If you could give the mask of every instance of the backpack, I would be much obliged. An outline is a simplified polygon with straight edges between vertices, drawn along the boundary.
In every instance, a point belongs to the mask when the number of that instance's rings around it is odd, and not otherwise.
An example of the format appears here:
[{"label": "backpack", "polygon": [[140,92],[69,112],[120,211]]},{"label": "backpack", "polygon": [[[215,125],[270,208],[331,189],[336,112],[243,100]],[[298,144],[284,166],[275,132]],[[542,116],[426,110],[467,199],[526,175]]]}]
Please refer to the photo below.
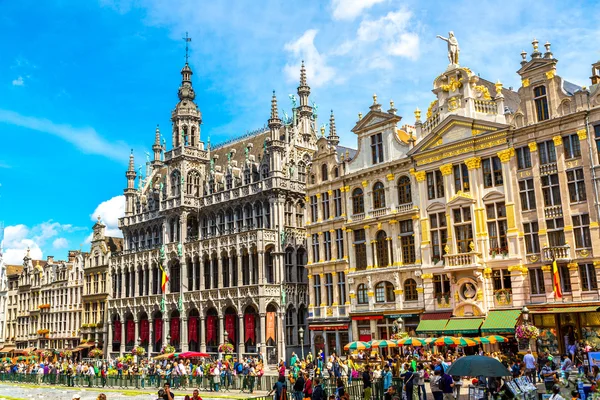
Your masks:
[{"label": "backpack", "polygon": [[442,374],[438,383],[438,385],[439,389],[443,392],[445,389],[445,380],[444,378],[445,374]]},{"label": "backpack", "polygon": [[236,371],[241,374],[243,370],[243,366],[242,363],[238,363],[237,366]]}]

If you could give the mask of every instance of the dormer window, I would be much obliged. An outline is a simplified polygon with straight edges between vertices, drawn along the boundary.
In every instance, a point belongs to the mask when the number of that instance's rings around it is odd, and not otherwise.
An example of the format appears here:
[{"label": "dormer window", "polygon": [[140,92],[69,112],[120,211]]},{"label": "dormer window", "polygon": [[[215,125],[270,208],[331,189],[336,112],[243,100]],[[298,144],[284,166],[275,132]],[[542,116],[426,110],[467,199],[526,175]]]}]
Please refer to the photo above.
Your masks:
[{"label": "dormer window", "polygon": [[534,98],[536,110],[537,118],[538,122],[543,121],[549,119],[548,103],[545,86],[539,86],[534,88]]},{"label": "dormer window", "polygon": [[382,136],[381,132],[371,136],[371,140],[372,162],[373,164],[377,164],[383,162],[383,145]]},{"label": "dormer window", "polygon": [[233,183],[232,184],[233,180],[231,173],[226,176],[226,189],[228,190],[232,189]]}]

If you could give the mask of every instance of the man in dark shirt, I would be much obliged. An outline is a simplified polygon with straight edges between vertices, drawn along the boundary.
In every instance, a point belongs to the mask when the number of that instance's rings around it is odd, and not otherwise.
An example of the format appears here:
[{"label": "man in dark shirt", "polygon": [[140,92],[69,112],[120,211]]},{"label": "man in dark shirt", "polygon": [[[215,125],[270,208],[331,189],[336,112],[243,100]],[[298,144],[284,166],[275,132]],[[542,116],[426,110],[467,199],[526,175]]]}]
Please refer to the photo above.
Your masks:
[{"label": "man in dark shirt", "polygon": [[163,400],[173,400],[175,399],[175,395],[174,393],[170,391],[170,385],[167,383],[164,384],[164,389]]},{"label": "man in dark shirt", "polygon": [[362,376],[363,382],[363,400],[367,400],[371,399],[372,389],[372,379],[370,371],[370,366],[366,365]]},{"label": "man in dark shirt", "polygon": [[442,390],[443,396],[443,400],[454,400],[453,389],[455,384],[453,379],[452,376],[451,376],[444,372],[441,378],[440,382],[440,386]]}]

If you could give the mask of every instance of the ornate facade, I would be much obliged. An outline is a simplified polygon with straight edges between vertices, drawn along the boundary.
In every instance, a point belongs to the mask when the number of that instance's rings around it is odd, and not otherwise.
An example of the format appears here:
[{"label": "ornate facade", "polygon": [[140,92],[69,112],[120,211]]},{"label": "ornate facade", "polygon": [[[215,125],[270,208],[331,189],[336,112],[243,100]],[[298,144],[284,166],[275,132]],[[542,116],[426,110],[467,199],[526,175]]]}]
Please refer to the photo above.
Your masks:
[{"label": "ornate facade", "polygon": [[83,275],[83,266],[81,254],[75,251],[69,251],[68,261],[55,261],[53,257],[49,256],[46,261],[34,260],[30,258],[28,250],[21,270],[17,279],[9,280],[9,297],[13,297],[9,304],[9,327],[6,334],[19,350],[46,349],[75,349],[79,343],[78,332],[81,322]]},{"label": "ornate facade", "polygon": [[[322,336],[314,339],[317,347],[322,343],[330,350],[334,342],[331,330],[347,332],[349,340],[386,339],[404,325],[406,332],[464,334],[495,332],[510,333],[524,305],[537,312],[533,322],[543,330],[543,346],[557,351],[565,346],[561,339],[570,329],[584,339],[594,338],[600,330],[600,315],[594,312],[600,304],[598,283],[599,249],[597,170],[600,133],[600,61],[592,66],[592,87],[584,88],[565,81],[557,74],[557,63],[547,43],[543,54],[534,40],[531,57],[524,53],[519,72],[523,84],[516,92],[480,78],[469,69],[452,62],[433,82],[435,97],[422,121],[420,109],[415,110],[415,127],[396,127],[400,119],[392,106],[384,113],[376,100],[353,130],[358,135],[358,151],[352,156],[336,154],[332,147],[338,138],[319,139],[307,191],[307,230],[311,284],[309,315],[310,330]],[[552,290],[551,261],[557,260],[564,297],[557,298]],[[347,282],[348,304],[342,305],[337,285],[341,278]],[[506,327],[494,326],[496,319],[508,320]],[[575,309],[564,306],[583,303],[583,307]],[[338,230],[344,233],[338,241]]]},{"label": "ornate facade", "polygon": [[[309,90],[303,65],[298,90],[299,106],[294,95],[292,117],[279,118],[277,99],[273,93],[268,127],[218,146],[206,145],[200,136],[202,116],[194,100],[195,94],[191,80],[192,72],[187,62],[181,72],[183,78],[178,94],[180,100],[171,114],[172,125],[171,148],[168,152],[157,127],[153,148],[154,159],[147,162],[145,177],[135,171],[132,155],[127,173],[126,215],[118,221],[124,236],[124,250],[110,258],[111,297],[108,302],[110,332],[109,353],[122,354],[139,343],[151,353],[158,353],[167,342],[180,351],[195,350],[216,353],[219,345],[228,339],[239,355],[262,353],[271,364],[299,349],[298,327],[306,329],[307,307],[307,285],[304,219],[304,203],[306,168],[316,147],[316,115],[309,103]],[[169,278],[164,294],[161,288],[162,268]]]},{"label": "ornate facade", "polygon": [[6,338],[5,334],[7,322],[8,293],[8,286],[7,267],[4,261],[2,245],[3,233],[3,227],[0,222],[0,353],[5,345]]}]

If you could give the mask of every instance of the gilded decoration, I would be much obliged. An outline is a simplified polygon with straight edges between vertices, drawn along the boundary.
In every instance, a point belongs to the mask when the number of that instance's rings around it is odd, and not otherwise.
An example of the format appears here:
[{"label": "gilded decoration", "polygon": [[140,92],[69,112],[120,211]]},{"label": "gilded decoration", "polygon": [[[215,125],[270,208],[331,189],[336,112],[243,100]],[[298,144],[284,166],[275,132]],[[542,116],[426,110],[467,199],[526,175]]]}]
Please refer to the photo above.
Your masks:
[{"label": "gilded decoration", "polygon": [[390,173],[391,174],[386,175],[387,180],[389,181],[393,181],[394,179],[394,174]]},{"label": "gilded decoration", "polygon": [[421,117],[421,110],[418,108],[416,108],[414,112],[415,118],[416,121],[420,121]]},{"label": "gilded decoration", "polygon": [[449,175],[452,174],[453,168],[452,162],[447,164],[445,164],[440,167],[440,170],[443,176]]},{"label": "gilded decoration", "polygon": [[587,139],[587,133],[586,129],[581,129],[577,131],[577,134],[579,138],[579,140],[583,140]]},{"label": "gilded decoration", "polygon": [[544,271],[551,271],[552,267],[551,265],[545,265],[541,267],[541,270]]},{"label": "gilded decoration", "polygon": [[526,79],[522,79],[522,86],[526,88],[527,87],[529,87],[530,83],[530,82],[528,78],[524,78]]},{"label": "gilded decoration", "polygon": [[545,73],[546,77],[548,80],[552,80],[555,76],[555,70],[552,70]]},{"label": "gilded decoration", "polygon": [[441,86],[441,89],[446,92],[451,92],[455,91],[461,87],[462,87],[462,83],[463,79],[462,78],[458,80],[457,80],[455,76],[451,76],[448,82],[448,84],[444,85]]},{"label": "gilded decoration", "polygon": [[510,149],[503,150],[497,153],[498,157],[500,158],[501,162],[506,163],[504,162],[509,162],[511,158],[515,155],[515,151],[514,148],[508,148]]},{"label": "gilded decoration", "polygon": [[362,186],[366,188],[368,186],[368,182],[369,181],[365,180],[361,182]]},{"label": "gilded decoration", "polygon": [[466,163],[468,170],[477,169],[481,167],[481,157],[472,157],[465,160],[465,165]]},{"label": "gilded decoration", "polygon": [[491,96],[489,92],[488,88],[482,85],[478,85],[474,87],[474,90],[479,93],[484,100],[491,100]]},{"label": "gilded decoration", "polygon": [[600,268],[600,261],[594,261],[593,264],[595,268]]},{"label": "gilded decoration", "polygon": [[501,94],[503,88],[503,84],[498,80],[496,84],[495,85],[496,94],[497,96]]},{"label": "gilded decoration", "polygon": [[571,262],[567,264],[568,269],[571,270],[577,270],[579,266],[577,262]]},{"label": "gilded decoration", "polygon": [[520,265],[510,266],[508,267],[508,271],[511,272],[515,272],[513,271],[520,272],[521,272],[522,275],[527,275],[528,271],[528,268],[521,264]]},{"label": "gilded decoration", "polygon": [[551,139],[554,141],[554,145],[557,146],[563,145],[562,144],[562,137],[558,135],[556,136],[555,136]]},{"label": "gilded decoration", "polygon": [[457,144],[455,145],[450,145],[438,150],[433,151],[426,155],[420,157],[416,155],[417,161],[417,165],[421,166],[452,157],[466,153],[471,153],[477,151],[486,149],[497,146],[506,144],[506,132],[502,132],[492,136],[488,136],[480,141],[476,138],[473,138],[471,142]]},{"label": "gilded decoration", "polygon": [[488,279],[490,278],[492,273],[492,269],[488,267],[487,267],[483,270],[484,276],[484,277]]},{"label": "gilded decoration", "polygon": [[530,150],[530,152],[536,152],[537,150],[537,143],[535,142],[531,142],[527,144],[529,145],[528,146]]},{"label": "gilded decoration", "polygon": [[433,278],[433,274],[429,273],[425,273],[421,275],[421,278],[424,280],[431,279]]},{"label": "gilded decoration", "polygon": [[457,110],[459,107],[459,100],[456,96],[448,99],[448,110],[451,112]]},{"label": "gilded decoration", "polygon": [[494,294],[495,298],[497,304],[501,306],[507,306],[512,304],[512,294],[510,289],[499,289],[501,290],[497,290]]},{"label": "gilded decoration", "polygon": [[425,181],[426,177],[426,172],[424,171],[417,171],[419,172],[415,172],[415,177],[418,182],[420,182]]},{"label": "gilded decoration", "polygon": [[429,106],[427,112],[427,119],[431,118],[433,114],[433,109],[436,105],[437,106],[438,101],[437,99],[433,101],[432,101]]}]

